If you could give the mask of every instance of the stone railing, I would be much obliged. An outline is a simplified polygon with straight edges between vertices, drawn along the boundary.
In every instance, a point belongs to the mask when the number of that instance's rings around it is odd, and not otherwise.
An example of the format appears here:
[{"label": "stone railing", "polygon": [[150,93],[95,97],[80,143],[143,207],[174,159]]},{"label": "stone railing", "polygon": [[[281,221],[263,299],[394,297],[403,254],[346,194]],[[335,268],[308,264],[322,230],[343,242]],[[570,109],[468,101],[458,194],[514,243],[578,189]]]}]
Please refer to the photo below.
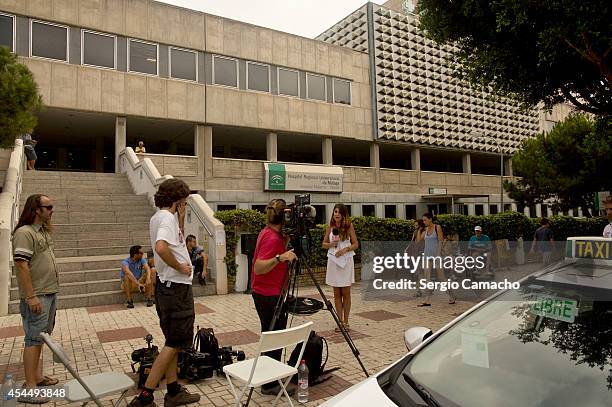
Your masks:
[{"label": "stone railing", "polygon": [[[200,195],[192,193],[188,199],[188,207],[185,220],[185,234],[192,234],[198,237],[207,236],[208,244],[209,265],[212,277],[216,282],[217,294],[227,294],[227,271],[224,259],[226,251],[225,246],[225,233],[223,224],[215,218],[212,210]],[[128,147],[121,152],[119,156],[121,173],[126,174],[134,192],[139,195],[146,195],[150,203],[154,207],[154,196],[159,186],[165,179],[174,178],[170,175],[161,176],[151,159],[147,157],[139,160],[132,148]]]},{"label": "stone railing", "polygon": [[5,248],[0,251],[0,316],[8,315],[8,305],[10,298],[11,271],[13,266],[12,257],[12,247],[11,236],[13,228],[15,227],[19,218],[19,206],[22,183],[22,178],[25,165],[25,158],[22,139],[15,140],[15,146],[10,156],[9,164],[6,171],[2,193],[0,193],[0,247]]}]

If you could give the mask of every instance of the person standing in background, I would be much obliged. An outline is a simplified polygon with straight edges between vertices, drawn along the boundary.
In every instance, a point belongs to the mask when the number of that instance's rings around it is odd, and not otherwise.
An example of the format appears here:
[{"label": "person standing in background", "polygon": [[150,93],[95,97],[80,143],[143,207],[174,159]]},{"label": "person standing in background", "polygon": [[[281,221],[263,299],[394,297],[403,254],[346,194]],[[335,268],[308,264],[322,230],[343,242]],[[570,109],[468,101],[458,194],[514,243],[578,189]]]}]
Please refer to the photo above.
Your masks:
[{"label": "person standing in background", "polygon": [[27,166],[27,170],[35,170],[35,164],[37,159],[37,155],[34,148],[38,141],[32,139],[31,133],[30,135],[31,130],[25,134],[21,137],[23,141],[24,148],[24,152],[26,156]]},{"label": "person standing in background", "polygon": [[135,153],[139,154],[143,154],[146,153],[146,148],[144,147],[144,143],[143,141],[139,141],[138,145],[135,149]]}]

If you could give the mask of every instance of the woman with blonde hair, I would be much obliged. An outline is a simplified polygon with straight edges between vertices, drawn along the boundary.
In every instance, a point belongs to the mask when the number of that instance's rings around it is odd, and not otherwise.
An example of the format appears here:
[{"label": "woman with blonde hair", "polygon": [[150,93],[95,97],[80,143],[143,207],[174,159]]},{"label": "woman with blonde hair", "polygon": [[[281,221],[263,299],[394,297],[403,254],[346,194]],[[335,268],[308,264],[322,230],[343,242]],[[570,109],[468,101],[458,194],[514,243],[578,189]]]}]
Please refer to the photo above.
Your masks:
[{"label": "woman with blonde hair", "polygon": [[326,283],[334,288],[334,300],[337,313],[346,330],[350,330],[349,320],[349,316],[351,305],[351,296],[350,291],[351,285],[355,282],[354,263],[353,258],[354,252],[358,247],[358,241],[356,236],[355,229],[350,219],[348,208],[343,204],[339,203],[334,206],[333,213],[325,233],[322,245],[323,249],[328,249],[328,260],[326,274]]}]

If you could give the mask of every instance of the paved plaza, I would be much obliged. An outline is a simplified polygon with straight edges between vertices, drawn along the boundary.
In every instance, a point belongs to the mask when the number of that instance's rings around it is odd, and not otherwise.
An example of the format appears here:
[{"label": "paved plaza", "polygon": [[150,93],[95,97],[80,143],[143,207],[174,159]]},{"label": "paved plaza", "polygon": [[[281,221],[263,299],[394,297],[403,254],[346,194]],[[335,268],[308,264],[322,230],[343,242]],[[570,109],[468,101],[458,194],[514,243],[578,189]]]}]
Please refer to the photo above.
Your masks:
[{"label": "paved plaza", "polygon": [[[121,371],[131,374],[131,350],[145,346],[143,338],[148,332],[154,336],[154,344],[163,345],[163,338],[154,307],[148,308],[139,302],[134,309],[126,309],[124,305],[117,305],[59,310],[53,338],[63,346],[79,373],[84,375],[107,371]],[[436,330],[473,305],[474,301],[460,300],[450,306],[445,295],[432,296],[432,307],[416,308],[417,300],[391,296],[379,301],[362,301],[360,286],[354,285],[352,298],[351,335],[361,354],[362,361],[371,375],[406,353],[403,337],[404,329],[415,326],[426,326]],[[254,355],[259,337],[259,321],[250,295],[236,294],[196,298],[196,326],[213,327],[221,345],[244,350],[248,358]],[[331,354],[326,368],[341,366],[329,381],[311,388],[309,406],[315,406],[364,378],[364,374],[341,335],[333,332],[335,325],[329,312],[323,310],[307,318],[295,316],[291,322],[294,326],[309,320],[314,320],[314,329],[328,340]],[[0,374],[12,371],[19,385],[24,381],[21,362],[23,348],[23,333],[19,314],[0,318]],[[187,385],[190,391],[203,394],[199,405],[214,406],[232,406],[233,398],[225,377],[215,377]],[[54,363],[49,349],[45,348],[43,357],[45,374],[55,376],[62,383],[72,378],[61,364]],[[255,391],[251,406],[271,406],[273,398]],[[303,287],[299,295],[320,298],[314,287]],[[163,407],[164,385],[155,393],[157,404]],[[117,397],[104,398],[105,405],[110,405]],[[326,295],[331,298],[331,289],[324,287]],[[66,405],[66,402],[58,402],[54,405]]]}]

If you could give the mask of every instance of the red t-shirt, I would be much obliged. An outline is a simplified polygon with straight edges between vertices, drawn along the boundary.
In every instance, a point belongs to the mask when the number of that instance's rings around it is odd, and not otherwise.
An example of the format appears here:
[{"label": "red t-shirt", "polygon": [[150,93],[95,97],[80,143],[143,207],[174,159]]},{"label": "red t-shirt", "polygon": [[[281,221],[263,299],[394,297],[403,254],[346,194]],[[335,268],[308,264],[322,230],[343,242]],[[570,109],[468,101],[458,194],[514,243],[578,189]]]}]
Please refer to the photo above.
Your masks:
[{"label": "red t-shirt", "polygon": [[257,275],[254,270],[254,264],[259,258],[265,260],[273,258],[278,254],[283,254],[286,250],[284,240],[282,234],[267,226],[260,232],[257,240],[252,268],[252,289],[255,293],[266,296],[276,296],[280,295],[287,271],[287,263],[283,262],[276,265],[272,270],[265,274]]}]

